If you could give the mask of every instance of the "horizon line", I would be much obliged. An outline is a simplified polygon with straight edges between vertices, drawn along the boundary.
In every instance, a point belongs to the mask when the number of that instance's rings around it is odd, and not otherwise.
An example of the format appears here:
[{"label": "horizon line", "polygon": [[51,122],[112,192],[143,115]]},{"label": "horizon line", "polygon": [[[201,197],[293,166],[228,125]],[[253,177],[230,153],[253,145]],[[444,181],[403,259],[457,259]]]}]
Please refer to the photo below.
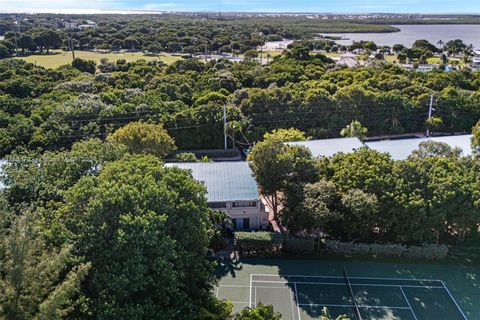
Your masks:
[{"label": "horizon line", "polygon": [[439,15],[466,16],[480,16],[480,12],[476,13],[456,12],[439,12],[433,13],[411,12],[331,12],[309,11],[227,11],[205,10],[162,10],[140,9],[122,9],[118,10],[106,9],[48,9],[33,8],[29,9],[20,9],[17,11],[6,11],[0,10],[0,14],[81,14],[92,14],[96,15],[107,14],[170,14],[174,13],[211,14],[294,14],[307,15],[311,14],[320,15],[428,15],[434,16]]}]

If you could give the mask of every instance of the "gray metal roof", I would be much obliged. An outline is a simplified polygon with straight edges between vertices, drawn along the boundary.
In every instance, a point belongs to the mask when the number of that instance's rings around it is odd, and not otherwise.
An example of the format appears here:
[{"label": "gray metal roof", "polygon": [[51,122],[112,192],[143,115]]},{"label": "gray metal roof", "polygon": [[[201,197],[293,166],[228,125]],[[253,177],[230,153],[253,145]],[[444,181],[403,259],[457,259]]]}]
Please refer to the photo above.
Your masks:
[{"label": "gray metal roof", "polygon": [[177,167],[183,169],[187,169],[191,170],[193,178],[204,183],[207,189],[207,201],[212,202],[241,201],[253,201],[259,199],[258,188],[248,162],[242,161],[234,162],[209,162],[187,163],[167,163],[166,167]]},{"label": "gray metal roof", "polygon": [[288,144],[295,145],[302,145],[308,148],[311,152],[313,156],[318,157],[328,157],[332,156],[337,153],[349,153],[364,146],[361,141],[357,138],[336,138],[332,139],[326,139],[292,142]]},{"label": "gray metal roof", "polygon": [[426,141],[434,141],[447,143],[450,147],[459,147],[463,152],[464,157],[472,154],[471,143],[471,139],[472,135],[457,135],[455,136],[434,137],[426,138],[415,138],[407,139],[389,140],[366,142],[365,144],[370,148],[381,152],[385,152],[390,154],[394,160],[404,160],[411,154],[413,150],[417,149],[420,143]]}]

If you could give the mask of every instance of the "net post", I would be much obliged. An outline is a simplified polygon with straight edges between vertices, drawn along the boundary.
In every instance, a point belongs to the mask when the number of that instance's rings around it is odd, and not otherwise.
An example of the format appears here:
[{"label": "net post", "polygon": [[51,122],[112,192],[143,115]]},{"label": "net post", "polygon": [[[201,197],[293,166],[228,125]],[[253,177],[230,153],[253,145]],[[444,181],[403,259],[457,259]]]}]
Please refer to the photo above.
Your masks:
[{"label": "net post", "polygon": [[249,290],[249,308],[253,307],[252,306],[252,278],[253,274],[250,274]]}]

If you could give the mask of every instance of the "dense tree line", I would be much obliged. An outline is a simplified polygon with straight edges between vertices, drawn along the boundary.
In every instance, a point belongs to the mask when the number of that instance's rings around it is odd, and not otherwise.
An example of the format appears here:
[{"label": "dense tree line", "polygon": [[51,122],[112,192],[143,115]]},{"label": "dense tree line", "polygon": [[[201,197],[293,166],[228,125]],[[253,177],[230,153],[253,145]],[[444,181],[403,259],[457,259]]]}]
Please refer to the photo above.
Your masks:
[{"label": "dense tree line", "polygon": [[[412,244],[433,243],[449,243],[453,240],[463,240],[468,233],[477,233],[480,222],[480,177],[478,153],[472,157],[461,157],[461,151],[439,142],[422,142],[407,160],[395,161],[388,155],[365,147],[348,154],[340,153],[330,157],[314,159],[309,150],[302,146],[285,144],[284,135],[271,134],[253,148],[251,155],[251,165],[262,192],[269,200],[275,214],[291,234],[310,234],[320,231],[338,239],[351,241]],[[478,140],[472,139],[473,148],[478,151]],[[282,211],[275,210],[280,206]]]},{"label": "dense tree line", "polygon": [[200,14],[193,17],[172,14],[159,16],[155,15],[129,16],[124,17],[103,15],[97,15],[93,18],[98,22],[95,28],[65,30],[64,21],[74,21],[78,24],[86,23],[92,16],[58,15],[53,16],[45,15],[26,16],[15,24],[19,16],[0,15],[0,35],[5,35],[5,39],[15,43],[15,37],[22,52],[40,50],[44,47],[45,42],[59,46],[58,39],[62,39],[64,47],[69,47],[67,40],[67,32],[73,37],[73,45],[78,49],[142,50],[157,53],[161,51],[190,53],[205,52],[205,45],[210,52],[242,53],[250,49],[254,49],[266,41],[281,40],[285,38],[291,39],[312,38],[320,32],[387,32],[398,31],[395,27],[357,20],[336,19],[327,21],[320,19],[308,19],[304,17],[286,17],[280,18],[270,17],[220,18],[214,15]]},{"label": "dense tree line", "polygon": [[4,60],[0,62],[0,151],[3,156],[21,145],[29,148],[56,149],[70,146],[74,142],[86,137],[105,138],[107,134],[129,122],[143,120],[163,124],[165,128],[176,140],[179,149],[200,149],[221,147],[223,143],[223,106],[227,107],[230,141],[234,139],[235,145],[247,147],[249,143],[261,139],[264,133],[276,128],[295,126],[315,138],[338,136],[340,130],[353,120],[358,120],[369,129],[369,135],[406,133],[425,130],[430,95],[434,94],[436,124],[441,131],[469,131],[480,117],[480,73],[466,70],[449,72],[438,70],[426,73],[408,71],[394,65],[351,68],[336,67],[330,59],[320,54],[310,54],[308,47],[298,46],[271,61],[267,66],[253,61],[234,63],[224,60],[206,63],[193,59],[184,59],[167,66],[161,63],[140,61],[128,63],[122,60],[112,62],[104,60],[92,71],[91,64],[78,62],[55,69],[46,69],[17,60]]}]

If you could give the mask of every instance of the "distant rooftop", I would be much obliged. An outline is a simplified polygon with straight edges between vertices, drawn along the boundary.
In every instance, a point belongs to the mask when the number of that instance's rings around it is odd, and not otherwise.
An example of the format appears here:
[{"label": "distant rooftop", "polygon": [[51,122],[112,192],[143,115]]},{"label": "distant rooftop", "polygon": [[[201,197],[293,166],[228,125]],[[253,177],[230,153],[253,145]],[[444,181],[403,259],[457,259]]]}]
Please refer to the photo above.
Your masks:
[{"label": "distant rooftop", "polygon": [[313,156],[318,157],[328,157],[332,156],[337,153],[349,153],[364,146],[361,141],[357,138],[335,138],[331,139],[326,139],[292,142],[288,144],[295,145],[302,145],[308,148],[311,152]]},{"label": "distant rooftop", "polygon": [[462,155],[467,156],[472,155],[471,140],[472,135],[455,135],[457,136],[452,136],[421,138],[400,139],[394,140],[389,140],[366,142],[364,143],[370,148],[382,152],[386,152],[390,154],[394,160],[404,160],[411,154],[413,150],[417,149],[420,143],[426,141],[434,141],[447,143],[451,147],[459,147],[462,151]]},{"label": "distant rooftop", "polygon": [[186,163],[168,163],[164,166],[191,170],[193,178],[204,183],[207,189],[207,202],[245,201],[259,200],[258,187],[254,179],[248,162],[242,161],[236,161],[234,162],[208,162]]}]

